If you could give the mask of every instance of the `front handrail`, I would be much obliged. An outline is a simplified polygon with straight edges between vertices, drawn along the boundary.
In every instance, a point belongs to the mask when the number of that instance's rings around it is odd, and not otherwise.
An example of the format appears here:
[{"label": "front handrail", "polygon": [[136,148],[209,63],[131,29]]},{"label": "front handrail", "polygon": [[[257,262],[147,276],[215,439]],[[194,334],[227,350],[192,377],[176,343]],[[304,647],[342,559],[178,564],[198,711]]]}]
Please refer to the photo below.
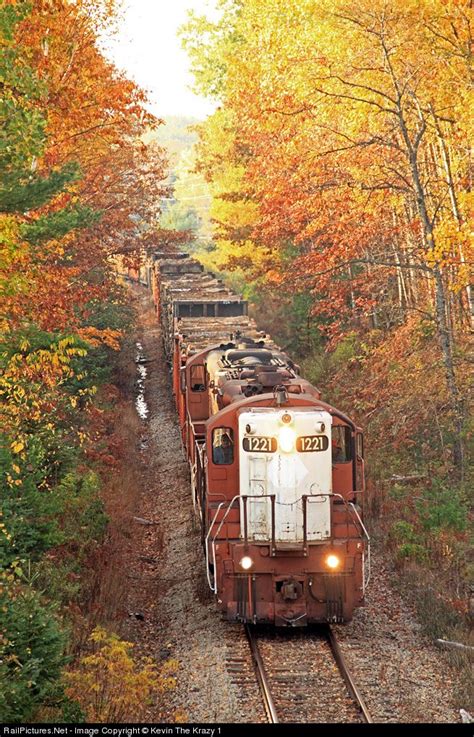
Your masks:
[{"label": "front handrail", "polygon": [[[361,537],[365,537],[367,544],[367,559],[364,551],[362,555],[363,573],[362,589],[364,594],[370,579],[371,568],[370,545],[370,537],[364,524],[354,504],[349,502],[339,493],[304,494],[294,503],[303,502],[303,545],[307,545],[307,532],[306,528],[307,516],[307,503],[317,498],[336,498],[340,499],[355,522],[362,532]],[[275,546],[275,494],[257,495],[246,495],[236,494],[228,504],[224,514],[211,541],[212,561],[215,572],[216,566],[216,559],[215,544],[222,528],[236,500],[242,500],[244,513],[244,544],[248,546],[247,513],[247,499],[270,499],[272,516],[272,538],[271,543],[273,550]],[[223,501],[218,506],[208,530],[205,541],[206,572],[209,585],[212,592],[217,594],[217,583],[216,579],[211,583],[209,568],[209,542],[213,528],[216,523],[218,515],[227,502]]]},{"label": "front handrail", "polygon": [[357,509],[353,502],[347,502],[345,498],[340,494],[334,493],[329,496],[337,497],[342,500],[346,508],[354,520],[360,527],[367,543],[367,559],[365,555],[365,549],[362,555],[362,571],[363,573],[362,588],[363,595],[365,595],[366,588],[370,580],[371,570],[370,538],[370,537]]},{"label": "front handrail", "polygon": [[371,570],[371,555],[370,551],[371,543],[369,534],[356,507],[353,502],[347,502],[345,498],[340,494],[334,493],[329,496],[337,497],[342,500],[346,508],[354,520],[360,527],[367,543],[366,550],[367,548],[367,559],[364,551],[362,555],[362,569],[363,575],[362,590],[364,596],[366,588],[370,580]]},{"label": "front handrail", "polygon": [[[371,554],[370,537],[364,524],[354,504],[351,501],[348,506],[352,509],[365,535],[367,543],[367,561],[365,558],[365,549],[363,555],[363,583],[362,585],[363,595],[365,595],[365,590],[370,580],[371,572]],[[366,566],[368,570],[366,575]]]},{"label": "front handrail", "polygon": [[[218,506],[208,530],[205,541],[206,572],[209,586],[212,592],[217,594],[217,582],[214,575],[214,583],[211,583],[209,572],[209,539],[218,515],[225,503],[226,502],[221,502]],[[215,544],[224,523],[233,506],[234,502],[238,499],[242,499],[244,495],[236,494],[228,504],[225,513],[222,518],[215,534],[211,542],[214,572],[216,568],[216,563]],[[251,495],[251,498],[259,498],[271,496],[272,495]]]},{"label": "front handrail", "polygon": [[212,542],[213,554],[214,576],[214,581],[212,584],[210,579],[209,560],[209,552],[208,548],[209,538],[216,519],[222,507],[224,506],[225,502],[221,502],[218,507],[211,523],[208,530],[205,540],[205,548],[206,568],[206,572],[208,583],[210,588],[213,593],[217,593],[217,589],[215,573],[215,556],[214,547],[216,536],[214,538]]}]

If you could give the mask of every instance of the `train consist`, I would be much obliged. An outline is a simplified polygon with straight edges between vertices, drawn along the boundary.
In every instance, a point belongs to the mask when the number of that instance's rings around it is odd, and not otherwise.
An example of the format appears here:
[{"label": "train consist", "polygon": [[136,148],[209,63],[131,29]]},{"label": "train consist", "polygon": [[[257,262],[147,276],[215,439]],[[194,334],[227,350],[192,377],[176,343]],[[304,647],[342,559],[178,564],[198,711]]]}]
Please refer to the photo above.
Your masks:
[{"label": "train consist", "polygon": [[300,375],[299,368],[272,340],[260,333],[247,312],[247,304],[186,254],[155,254],[145,273],[163,329],[165,352],[172,370],[173,389],[185,451],[189,462],[194,508],[200,519],[209,585],[224,615],[232,622],[269,623],[279,626],[302,626],[312,623],[349,621],[355,608],[363,604],[370,566],[369,539],[361,517],[361,500],[364,490],[363,432],[345,414],[321,399],[321,393]]}]

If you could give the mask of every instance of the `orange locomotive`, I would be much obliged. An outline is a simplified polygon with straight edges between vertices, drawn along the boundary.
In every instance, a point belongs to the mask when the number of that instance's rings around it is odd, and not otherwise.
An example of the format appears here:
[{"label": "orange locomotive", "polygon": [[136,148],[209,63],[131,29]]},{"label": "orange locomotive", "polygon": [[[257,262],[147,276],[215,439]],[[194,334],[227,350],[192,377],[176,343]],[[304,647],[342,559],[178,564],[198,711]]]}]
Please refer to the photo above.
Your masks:
[{"label": "orange locomotive", "polygon": [[200,518],[209,585],[226,617],[232,621],[297,626],[320,622],[341,622],[350,620],[355,608],[363,604],[370,566],[369,539],[361,517],[361,497],[365,488],[362,433],[348,417],[322,400],[319,391],[299,375],[299,368],[271,340],[264,340],[247,314],[246,304],[191,259],[160,256],[154,262],[153,288],[164,331],[165,346],[173,375],[173,388],[192,479],[193,504]]}]

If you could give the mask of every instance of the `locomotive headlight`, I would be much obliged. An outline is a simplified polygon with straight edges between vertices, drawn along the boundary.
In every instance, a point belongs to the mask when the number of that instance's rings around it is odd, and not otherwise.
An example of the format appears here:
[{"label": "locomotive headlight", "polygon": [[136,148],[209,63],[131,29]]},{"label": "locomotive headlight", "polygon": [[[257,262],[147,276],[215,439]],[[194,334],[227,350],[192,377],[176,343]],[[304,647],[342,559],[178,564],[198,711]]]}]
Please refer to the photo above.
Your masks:
[{"label": "locomotive headlight", "polygon": [[279,443],[280,449],[284,452],[289,453],[293,451],[295,443],[296,435],[295,431],[291,427],[285,426],[287,427],[282,427],[279,431]]},{"label": "locomotive headlight", "polygon": [[244,556],[240,561],[239,563],[240,567],[244,570],[249,570],[253,565],[253,561],[251,557],[249,556]]},{"label": "locomotive headlight", "polygon": [[340,561],[339,557],[334,554],[329,554],[326,558],[325,562],[326,562],[327,567],[332,570],[336,570],[339,566],[341,561]]}]

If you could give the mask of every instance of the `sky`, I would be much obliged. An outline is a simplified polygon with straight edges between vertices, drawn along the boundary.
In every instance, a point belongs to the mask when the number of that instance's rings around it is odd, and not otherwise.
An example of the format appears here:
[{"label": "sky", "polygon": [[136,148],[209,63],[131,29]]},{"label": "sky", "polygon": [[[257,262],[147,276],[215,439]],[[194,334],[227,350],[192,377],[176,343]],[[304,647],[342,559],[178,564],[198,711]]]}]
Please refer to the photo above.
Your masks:
[{"label": "sky", "polygon": [[120,22],[118,36],[103,39],[105,53],[128,78],[132,79],[148,92],[151,112],[160,117],[175,115],[187,116],[203,119],[215,109],[215,103],[193,94],[189,88],[193,81],[186,52],[181,47],[181,40],[177,38],[176,33],[179,26],[186,21],[188,9],[212,17],[215,6],[213,0],[123,0],[123,18]]}]

